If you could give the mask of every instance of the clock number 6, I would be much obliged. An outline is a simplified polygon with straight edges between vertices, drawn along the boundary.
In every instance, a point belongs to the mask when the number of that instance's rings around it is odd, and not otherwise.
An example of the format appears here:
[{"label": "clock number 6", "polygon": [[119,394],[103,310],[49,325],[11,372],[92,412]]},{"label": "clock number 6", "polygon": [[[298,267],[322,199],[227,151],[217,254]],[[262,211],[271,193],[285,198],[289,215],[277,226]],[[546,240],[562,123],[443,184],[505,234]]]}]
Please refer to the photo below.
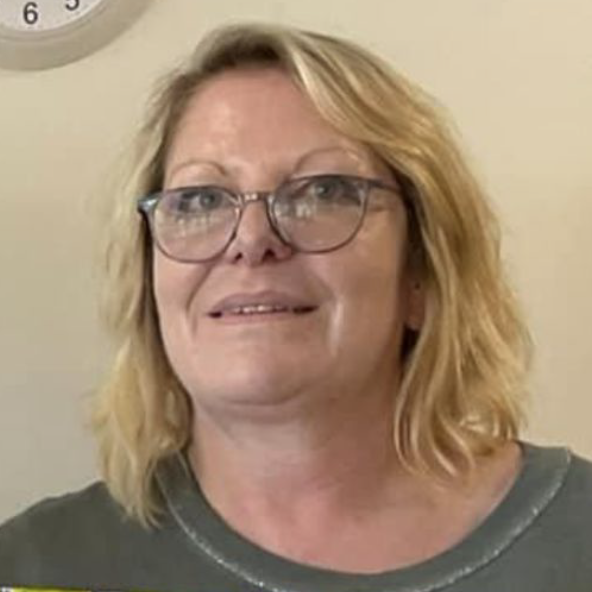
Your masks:
[{"label": "clock number 6", "polygon": [[77,10],[80,6],[80,0],[67,0],[65,4],[66,9],[70,11],[74,11]]},{"label": "clock number 6", "polygon": [[31,25],[36,24],[39,19],[38,5],[37,2],[27,2],[23,8],[23,17],[26,24]]}]

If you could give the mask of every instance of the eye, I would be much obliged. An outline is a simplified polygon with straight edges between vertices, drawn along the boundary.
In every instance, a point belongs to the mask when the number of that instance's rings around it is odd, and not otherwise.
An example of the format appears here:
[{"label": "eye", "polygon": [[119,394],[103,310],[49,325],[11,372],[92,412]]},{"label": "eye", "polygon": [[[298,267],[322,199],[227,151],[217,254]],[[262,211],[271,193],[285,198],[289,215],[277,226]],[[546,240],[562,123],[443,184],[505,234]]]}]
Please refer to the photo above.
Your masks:
[{"label": "eye", "polygon": [[359,205],[361,200],[358,187],[353,179],[343,176],[338,176],[323,176],[312,179],[305,185],[304,192],[309,198],[313,198],[322,203],[338,205]]},{"label": "eye", "polygon": [[172,193],[171,196],[168,209],[182,215],[194,215],[209,214],[233,205],[232,204],[232,198],[228,192],[221,188],[210,186],[205,186],[201,187],[193,187],[182,189]]}]

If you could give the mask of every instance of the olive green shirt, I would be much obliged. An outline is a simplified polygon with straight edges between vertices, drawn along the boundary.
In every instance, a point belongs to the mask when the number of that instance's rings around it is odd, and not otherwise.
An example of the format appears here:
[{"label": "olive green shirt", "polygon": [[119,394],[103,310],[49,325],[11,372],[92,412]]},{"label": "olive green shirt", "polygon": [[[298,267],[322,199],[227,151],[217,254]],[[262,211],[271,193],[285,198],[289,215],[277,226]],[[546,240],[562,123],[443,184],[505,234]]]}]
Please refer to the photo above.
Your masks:
[{"label": "olive green shirt", "polygon": [[520,475],[505,498],[477,528],[453,548],[427,561],[408,567],[374,575],[354,575],[302,565],[265,551],[233,531],[208,505],[181,454],[160,465],[157,479],[168,509],[161,527],[149,531],[127,518],[101,482],[79,492],[43,501],[0,527],[0,587],[67,588],[98,591],[213,592],[592,592],[592,464],[562,448],[545,448],[523,443],[524,460]]}]

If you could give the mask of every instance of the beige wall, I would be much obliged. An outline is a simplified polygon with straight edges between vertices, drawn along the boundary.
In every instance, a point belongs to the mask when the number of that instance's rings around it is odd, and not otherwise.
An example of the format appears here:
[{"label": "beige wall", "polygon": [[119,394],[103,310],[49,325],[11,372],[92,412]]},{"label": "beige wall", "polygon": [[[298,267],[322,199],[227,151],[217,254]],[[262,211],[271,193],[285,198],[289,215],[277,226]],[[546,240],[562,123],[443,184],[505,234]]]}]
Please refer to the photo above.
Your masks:
[{"label": "beige wall", "polygon": [[325,0],[248,0],[157,0],[139,23],[108,47],[87,59],[59,69],[34,73],[0,72],[0,521],[40,497],[81,486],[96,476],[91,439],[83,428],[83,407],[108,358],[95,315],[96,286],[92,273],[92,212],[88,206],[89,196],[100,194],[117,154],[129,134],[155,76],[189,50],[203,31],[230,18],[275,20],[349,36],[379,51],[440,98],[456,118],[472,157],[503,215],[506,255],[527,308],[539,350],[532,383],[534,398],[530,437],[540,441],[565,443],[592,456],[592,393],[587,377],[592,364],[592,57],[592,4],[587,0]]}]

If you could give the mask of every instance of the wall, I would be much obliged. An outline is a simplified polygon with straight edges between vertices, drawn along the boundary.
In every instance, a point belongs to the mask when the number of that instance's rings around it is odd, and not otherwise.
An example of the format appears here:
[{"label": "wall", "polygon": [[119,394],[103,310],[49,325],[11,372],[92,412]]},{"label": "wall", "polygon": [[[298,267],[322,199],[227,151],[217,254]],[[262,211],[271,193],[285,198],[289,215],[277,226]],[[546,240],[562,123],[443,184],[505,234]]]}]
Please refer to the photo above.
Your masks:
[{"label": "wall", "polygon": [[41,497],[79,487],[96,476],[92,441],[84,426],[84,408],[109,356],[95,316],[97,284],[93,271],[93,200],[99,199],[144,103],[153,80],[189,50],[204,31],[231,18],[279,21],[347,36],[374,48],[440,98],[456,119],[478,172],[493,196],[503,221],[506,257],[528,311],[538,350],[532,383],[533,399],[532,422],[528,437],[544,442],[562,442],[592,457],[591,401],[587,372],[592,365],[592,264],[592,109],[592,4],[586,0],[447,0],[334,1],[234,0],[156,0],[139,22],[109,46],[86,59],[59,69],[32,73],[0,72],[0,521]]}]

